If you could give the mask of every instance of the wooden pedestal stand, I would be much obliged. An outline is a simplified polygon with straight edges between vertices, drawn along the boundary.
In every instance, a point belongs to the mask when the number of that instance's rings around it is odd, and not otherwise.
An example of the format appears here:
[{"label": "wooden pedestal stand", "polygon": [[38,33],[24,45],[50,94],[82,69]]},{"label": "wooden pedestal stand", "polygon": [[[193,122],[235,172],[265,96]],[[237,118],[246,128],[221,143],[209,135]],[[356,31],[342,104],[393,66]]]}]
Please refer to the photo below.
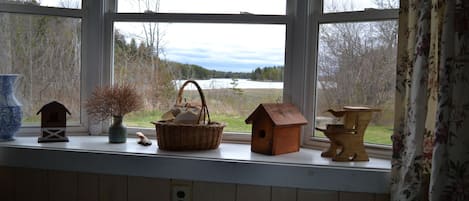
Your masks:
[{"label": "wooden pedestal stand", "polygon": [[343,117],[343,124],[328,124],[326,129],[316,128],[316,130],[322,131],[330,140],[330,147],[320,155],[323,157],[331,157],[335,161],[370,161],[364,147],[364,133],[372,117],[372,113],[381,110],[364,107],[359,107],[345,106],[343,110],[335,111],[329,108],[328,112],[332,113],[336,117]]}]

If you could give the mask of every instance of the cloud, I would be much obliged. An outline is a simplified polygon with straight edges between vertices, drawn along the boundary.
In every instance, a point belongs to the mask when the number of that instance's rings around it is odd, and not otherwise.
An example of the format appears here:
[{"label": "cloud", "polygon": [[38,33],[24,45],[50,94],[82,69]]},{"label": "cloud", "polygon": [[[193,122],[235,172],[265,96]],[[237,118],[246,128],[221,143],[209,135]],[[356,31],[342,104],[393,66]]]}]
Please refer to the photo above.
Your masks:
[{"label": "cloud", "polygon": [[[161,23],[164,34],[163,41],[164,47],[164,58],[183,63],[196,64],[209,69],[237,72],[249,72],[258,67],[271,66],[284,64],[285,41],[285,25],[243,24],[224,24],[202,23]],[[119,22],[115,25],[122,33],[129,37],[144,39],[142,29],[141,31],[142,24],[137,22]]]},{"label": "cloud", "polygon": [[278,65],[284,65],[284,51],[245,51],[233,49],[228,49],[225,51],[210,49],[205,49],[197,48],[191,49],[186,47],[184,48],[172,48],[166,50],[166,58],[173,61],[177,61],[183,63],[196,64],[204,67],[210,69],[223,71],[242,72],[250,72],[258,67]]}]

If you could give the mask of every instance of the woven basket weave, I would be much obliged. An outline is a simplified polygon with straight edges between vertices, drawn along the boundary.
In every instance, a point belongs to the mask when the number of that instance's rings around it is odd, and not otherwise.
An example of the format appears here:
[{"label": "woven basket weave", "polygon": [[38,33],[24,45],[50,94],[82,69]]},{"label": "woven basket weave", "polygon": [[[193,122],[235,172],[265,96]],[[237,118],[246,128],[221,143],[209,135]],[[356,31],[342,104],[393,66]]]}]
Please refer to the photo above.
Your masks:
[{"label": "woven basket weave", "polygon": [[156,128],[158,148],[165,150],[181,151],[192,150],[205,150],[218,148],[221,141],[223,130],[225,124],[211,121],[209,112],[206,104],[205,97],[201,88],[194,80],[188,80],[183,84],[178,93],[178,96],[176,102],[176,106],[181,105],[182,101],[182,96],[185,86],[191,83],[195,85],[201,98],[202,106],[199,117],[204,123],[198,124],[187,124],[175,123],[172,121],[164,121],[152,122]]}]

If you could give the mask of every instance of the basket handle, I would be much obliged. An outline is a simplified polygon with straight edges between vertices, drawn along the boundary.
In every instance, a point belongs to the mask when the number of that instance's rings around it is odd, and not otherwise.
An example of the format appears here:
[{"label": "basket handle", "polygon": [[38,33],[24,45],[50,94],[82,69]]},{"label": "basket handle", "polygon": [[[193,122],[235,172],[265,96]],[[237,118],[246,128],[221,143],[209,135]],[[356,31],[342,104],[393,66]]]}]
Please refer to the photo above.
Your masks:
[{"label": "basket handle", "polygon": [[205,123],[207,115],[208,117],[208,124],[212,123],[211,122],[210,116],[206,102],[204,94],[201,88],[197,82],[193,80],[187,80],[187,81],[183,83],[183,84],[179,90],[178,95],[176,101],[176,105],[181,104],[182,102],[182,95],[184,91],[184,88],[190,83],[194,84],[196,87],[200,96],[202,104],[202,107],[199,114],[199,121],[203,114],[203,122]]}]

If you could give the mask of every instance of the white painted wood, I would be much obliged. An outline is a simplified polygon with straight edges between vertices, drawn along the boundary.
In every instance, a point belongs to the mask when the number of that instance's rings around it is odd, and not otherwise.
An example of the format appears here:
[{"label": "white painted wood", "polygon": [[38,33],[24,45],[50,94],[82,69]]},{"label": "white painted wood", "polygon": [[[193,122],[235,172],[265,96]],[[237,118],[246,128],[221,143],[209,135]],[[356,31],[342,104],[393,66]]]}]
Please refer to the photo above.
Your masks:
[{"label": "white painted wood", "polygon": [[27,14],[41,15],[52,16],[56,16],[71,17],[78,18],[82,17],[82,11],[79,9],[59,8],[47,7],[28,5],[24,5],[5,3],[0,3],[0,12],[16,13]]},{"label": "white painted wood", "polygon": [[221,183],[203,182],[194,182],[193,185],[193,201],[235,201],[236,195],[236,184]]},{"label": "white painted wood", "polygon": [[78,197],[78,174],[74,172],[56,171],[50,170],[48,172],[48,176],[49,184],[48,182],[49,201],[62,201],[65,199],[71,201],[77,201]]},{"label": "white painted wood", "polygon": [[366,193],[348,192],[339,192],[339,201],[358,201],[356,200],[363,201],[374,201],[375,199],[375,195],[371,193]]},{"label": "white painted wood", "polygon": [[77,181],[78,189],[78,201],[98,201],[99,199],[99,175],[95,174],[85,173],[78,173],[78,183]]},{"label": "white painted wood", "polygon": [[339,193],[335,191],[330,191],[312,190],[298,189],[298,192],[297,197],[298,195],[297,201],[339,201]]},{"label": "white painted wood", "polygon": [[127,22],[176,22],[180,23],[185,22],[210,23],[234,23],[257,24],[283,24],[287,23],[287,17],[280,15],[249,15],[227,14],[193,14],[171,13],[114,13],[110,16],[114,21]]},{"label": "white painted wood", "polygon": [[170,200],[170,179],[162,179],[143,177],[128,177],[128,201],[154,201],[156,197],[158,201],[159,200]]},{"label": "white painted wood", "polygon": [[322,23],[332,23],[355,22],[383,20],[390,20],[397,19],[399,10],[397,9],[371,9],[371,10],[352,12],[345,12],[331,13],[325,14],[319,18],[319,22]]},{"label": "white painted wood", "polygon": [[69,136],[71,142],[65,143],[37,143],[37,137],[17,137],[15,141],[0,143],[0,165],[9,166],[17,166],[106,174],[112,174],[161,178],[184,179],[194,181],[202,181],[226,183],[235,183],[311,189],[317,189],[356,192],[387,193],[389,188],[390,161],[372,158],[369,162],[334,162],[329,159],[320,157],[320,151],[302,148],[299,152],[274,156],[269,156],[250,152],[250,145],[242,144],[221,144],[219,148],[214,150],[187,152],[175,152],[158,150],[154,140],[152,146],[145,147],[137,144],[137,140],[133,138],[122,144],[109,144],[107,136]]},{"label": "white painted wood", "polygon": [[297,199],[297,190],[294,188],[288,188],[276,187],[272,187],[272,191],[271,200],[274,201],[296,201]]},{"label": "white painted wood", "polygon": [[238,184],[237,186],[236,197],[236,201],[270,201],[271,199],[271,187],[267,186],[248,185]]},{"label": "white painted wood", "polygon": [[127,176],[111,175],[99,175],[99,200],[102,201],[127,201]]},{"label": "white painted wood", "polygon": [[[82,78],[81,87],[81,100],[87,100],[90,95],[96,86],[101,86],[104,82],[104,73],[105,69],[104,62],[105,57],[104,50],[105,27],[104,8],[104,1],[88,0],[83,0],[83,9],[86,10],[83,17],[82,24],[82,40],[81,57],[82,69],[81,74]],[[81,108],[81,123],[85,128],[89,128],[90,124],[86,109],[82,103]],[[101,124],[96,124],[97,130],[107,128]]]}]

